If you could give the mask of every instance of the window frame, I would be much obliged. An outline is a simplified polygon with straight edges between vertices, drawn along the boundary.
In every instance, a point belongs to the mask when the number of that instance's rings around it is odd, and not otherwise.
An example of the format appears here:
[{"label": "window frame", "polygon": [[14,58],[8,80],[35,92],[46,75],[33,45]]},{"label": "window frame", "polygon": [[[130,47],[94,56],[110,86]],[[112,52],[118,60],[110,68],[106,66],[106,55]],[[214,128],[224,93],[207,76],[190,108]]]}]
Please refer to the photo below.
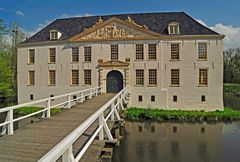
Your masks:
[{"label": "window frame", "polygon": [[[135,72],[135,77],[136,77],[135,81],[135,85],[138,86],[144,86],[144,69],[136,69]],[[137,72],[139,72],[143,73],[141,74]]]},{"label": "window frame", "polygon": [[58,38],[59,32],[56,30],[51,30],[50,33],[50,40],[57,40]]},{"label": "window frame", "polygon": [[85,46],[84,49],[84,62],[91,62],[92,60],[92,47],[90,46]]},{"label": "window frame", "polygon": [[176,22],[171,22],[173,23],[169,23],[168,28],[168,34],[171,35],[175,35],[180,34],[180,26],[179,28],[180,24]]},{"label": "window frame", "polygon": [[[48,60],[48,64],[56,64],[56,48],[51,48],[49,48]],[[54,63],[51,59],[51,57],[53,57],[53,56],[50,56],[53,54],[52,52],[51,54],[51,50],[53,50],[54,49],[55,52],[54,53]]]},{"label": "window frame", "polygon": [[[158,78],[157,73],[157,69],[148,69],[148,86],[152,86],[156,87],[157,85],[157,76]],[[155,74],[155,76],[152,74],[150,73],[153,72],[155,71],[156,76]]]},{"label": "window frame", "polygon": [[[208,48],[207,43],[203,42],[199,42],[198,45],[198,60],[202,61],[206,61],[207,59],[208,54],[207,56],[208,51],[207,48]],[[200,45],[204,45],[205,47],[205,53],[201,53],[202,51],[202,47],[201,49]]]},{"label": "window frame", "polygon": [[[112,44],[110,47],[111,55],[111,59],[112,61],[116,61],[119,60],[119,49],[118,44]],[[117,58],[114,58],[115,57]]]},{"label": "window frame", "polygon": [[[209,80],[208,75],[208,69],[206,68],[200,68],[198,71],[198,86],[200,87],[204,87],[208,86],[208,78]],[[202,73],[200,72],[207,72],[205,74],[200,74]],[[204,79],[204,75],[206,76]]]},{"label": "window frame", "polygon": [[[28,70],[28,86],[34,86],[35,84],[35,71],[34,70],[30,70],[29,72]],[[33,77],[32,77],[30,73],[34,74],[33,75]]]},{"label": "window frame", "polygon": [[136,48],[135,55],[135,59],[138,60],[144,60],[144,44],[136,44],[135,47]]},{"label": "window frame", "polygon": [[[72,47],[72,53],[71,53],[71,63],[79,63],[79,47]],[[76,51],[75,50],[76,50]],[[76,58],[77,58],[77,59]],[[76,59],[76,60],[75,59]]]},{"label": "window frame", "polygon": [[[83,76],[84,80],[84,85],[92,85],[92,70],[90,69],[84,69],[84,78]],[[87,77],[87,73],[85,72],[90,72],[90,75],[88,74],[90,77],[87,78],[86,75]],[[88,82],[89,80],[89,84]]]},{"label": "window frame", "polygon": [[[171,56],[170,54],[170,60],[173,61],[179,61],[180,59],[180,43],[171,43],[170,48],[170,52]],[[178,52],[177,50],[173,50],[173,46],[176,45],[178,46]],[[176,56],[179,56],[175,58],[176,54],[179,54]]]},{"label": "window frame", "polygon": [[[71,72],[71,85],[74,86],[78,86],[79,84],[79,70],[77,69],[72,69]],[[75,74],[72,72],[76,72],[77,76],[76,78],[73,74]],[[75,83],[73,82],[74,80],[75,78],[77,82]]]},{"label": "window frame", "polygon": [[[180,69],[171,69],[171,85],[169,86],[175,87],[179,87],[180,85]],[[172,73],[175,71],[176,72],[177,71],[178,72],[177,77],[176,77],[172,75],[176,75]],[[178,83],[173,83],[176,81]]]},{"label": "window frame", "polygon": [[[48,86],[55,86],[56,84],[56,70],[48,70]],[[54,83],[51,83],[52,79],[51,81],[52,78],[51,77],[51,72],[54,72]]]},{"label": "window frame", "polygon": [[157,44],[148,44],[148,60],[157,60]]},{"label": "window frame", "polygon": [[[28,64],[33,64],[31,65],[35,64],[35,49],[28,49]],[[33,63],[31,60],[31,54],[33,54]],[[29,51],[33,51],[33,53],[32,53]]]}]

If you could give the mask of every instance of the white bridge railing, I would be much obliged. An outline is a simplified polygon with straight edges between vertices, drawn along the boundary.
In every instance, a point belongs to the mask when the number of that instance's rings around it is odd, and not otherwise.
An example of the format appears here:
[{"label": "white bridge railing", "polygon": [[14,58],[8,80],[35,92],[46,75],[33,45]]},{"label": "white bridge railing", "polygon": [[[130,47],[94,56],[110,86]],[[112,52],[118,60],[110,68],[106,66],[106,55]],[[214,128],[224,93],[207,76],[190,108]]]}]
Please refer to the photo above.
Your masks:
[{"label": "white bridge railing", "polygon": [[[124,88],[104,105],[100,108],[92,115],[80,125],[72,132],[46,154],[37,162],[54,162],[58,160],[61,156],[63,162],[78,162],[96,137],[98,135],[99,140],[104,140],[104,131],[105,133],[107,138],[112,142],[113,138],[107,124],[107,120],[111,117],[111,120],[118,119],[116,120],[121,120],[119,115],[118,110],[123,109],[124,109],[123,104],[126,103],[126,97],[128,93],[128,89]],[[83,135],[83,134],[97,119],[98,121],[98,126],[97,128],[91,136],[90,138],[84,145],[78,154],[76,155],[73,154],[73,145],[75,141],[77,141],[78,138]],[[104,114],[105,113],[108,115],[104,116]]]},{"label": "white bridge railing", "polygon": [[[29,117],[33,116],[37,114],[42,113],[42,118],[50,118],[51,116],[51,109],[56,107],[60,108],[62,107],[71,108],[72,104],[73,105],[84,101],[87,96],[90,100],[93,96],[96,96],[100,94],[102,94],[102,87],[100,86],[96,87],[79,91],[69,93],[39,100],[31,102],[16,105],[0,109],[0,113],[7,113],[6,119],[4,123],[0,123],[0,129],[2,126],[2,132],[1,130],[0,135],[9,134],[7,135],[12,135],[14,132],[14,125],[13,123]],[[19,117],[14,119],[14,110],[24,107],[29,106],[37,105],[38,104],[46,104],[45,108],[42,109],[36,112]],[[59,103],[58,103],[54,105],[50,104],[53,103],[55,99],[60,99],[64,101]],[[73,95],[74,96],[76,97],[74,99]]]}]

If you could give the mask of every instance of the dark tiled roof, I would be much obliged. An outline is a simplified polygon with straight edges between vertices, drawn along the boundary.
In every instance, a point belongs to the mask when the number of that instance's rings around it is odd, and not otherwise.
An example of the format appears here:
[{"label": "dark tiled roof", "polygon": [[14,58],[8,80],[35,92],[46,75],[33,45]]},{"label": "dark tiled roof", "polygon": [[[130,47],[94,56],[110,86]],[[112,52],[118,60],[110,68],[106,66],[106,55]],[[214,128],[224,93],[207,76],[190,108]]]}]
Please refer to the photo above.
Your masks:
[{"label": "dark tiled roof", "polygon": [[[126,20],[129,15],[137,24],[142,25],[146,25],[150,30],[164,35],[168,35],[167,27],[170,22],[176,22],[180,23],[180,35],[217,35],[219,34],[206,27],[202,25],[185,13],[183,12],[169,12],[165,13],[147,13],[129,14],[111,15],[101,16],[104,21],[112,17],[115,17],[124,20]],[[99,16],[91,16],[87,17],[81,17],[71,18],[57,19],[40,31],[22,43],[35,42],[41,42],[49,40],[49,30],[59,30],[62,34],[60,40],[66,40],[82,32],[85,28],[89,28],[93,26],[99,18]]]}]

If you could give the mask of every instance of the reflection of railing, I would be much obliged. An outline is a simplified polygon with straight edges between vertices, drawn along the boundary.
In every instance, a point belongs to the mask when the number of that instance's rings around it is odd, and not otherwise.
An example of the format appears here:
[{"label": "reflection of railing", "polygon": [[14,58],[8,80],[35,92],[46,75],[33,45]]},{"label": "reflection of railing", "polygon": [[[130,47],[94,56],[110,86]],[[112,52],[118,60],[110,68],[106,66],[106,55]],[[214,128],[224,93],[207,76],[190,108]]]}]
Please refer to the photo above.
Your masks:
[{"label": "reflection of railing", "polygon": [[[35,115],[41,113],[43,113],[42,117],[44,118],[45,117],[50,118],[51,116],[51,111],[49,111],[53,108],[60,107],[64,107],[71,108],[73,102],[75,104],[80,102],[84,102],[85,98],[88,97],[89,97],[90,100],[94,95],[97,96],[97,95],[102,93],[102,87],[95,87],[93,88],[87,89],[70,93],[65,94],[39,100],[31,102],[21,104],[13,106],[0,109],[0,113],[7,113],[6,119],[5,122],[0,124],[0,127],[2,127],[2,130],[0,134],[3,135],[7,133],[8,135],[12,135],[14,132],[14,130],[13,123],[21,120]],[[46,106],[43,109],[33,113],[23,116],[14,119],[13,115],[13,111],[20,108],[27,106],[31,106],[39,104],[45,104],[46,102]],[[62,99],[65,101],[55,104],[56,105],[51,105],[51,101],[55,100],[56,99]],[[73,98],[73,96],[76,96],[79,95],[79,97]]]},{"label": "reflection of railing", "polygon": [[[118,110],[120,109],[124,109],[123,104],[126,103],[126,97],[128,92],[128,88],[125,88],[122,90],[104,105],[100,108],[92,115],[85,121],[66,137],[51,150],[38,161],[39,162],[46,162],[50,161],[52,162],[57,161],[62,155],[62,161],[65,162],[78,162],[89,147],[97,135],[99,134],[99,140],[104,140],[104,130],[106,134],[108,139],[109,140],[113,140],[113,138],[107,124],[107,120],[111,117],[112,121],[116,117],[117,120],[120,120],[120,115],[119,117]],[[94,132],[91,137],[84,145],[79,153],[74,157],[72,148],[75,141],[94,123],[98,118],[99,123],[97,128]],[[104,113],[108,113],[107,114],[105,118]]]}]

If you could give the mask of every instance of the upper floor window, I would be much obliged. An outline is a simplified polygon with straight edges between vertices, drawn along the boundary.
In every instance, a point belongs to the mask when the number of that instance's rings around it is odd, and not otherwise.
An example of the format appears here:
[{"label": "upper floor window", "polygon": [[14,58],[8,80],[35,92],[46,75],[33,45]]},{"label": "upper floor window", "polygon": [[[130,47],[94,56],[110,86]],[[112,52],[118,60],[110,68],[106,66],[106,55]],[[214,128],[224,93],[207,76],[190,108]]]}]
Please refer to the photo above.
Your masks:
[{"label": "upper floor window", "polygon": [[179,79],[180,81],[179,76],[179,69],[171,69],[171,85],[174,86],[179,86],[180,83]]},{"label": "upper floor window", "polygon": [[136,60],[143,60],[144,58],[144,48],[143,44],[136,44]]},{"label": "upper floor window", "polygon": [[72,76],[71,85],[78,85],[79,83],[79,71],[77,70],[72,70]]},{"label": "upper floor window", "polygon": [[144,70],[142,69],[136,69],[136,85],[144,85]]},{"label": "upper floor window", "polygon": [[35,71],[29,71],[28,74],[28,85],[34,85],[35,83]]},{"label": "upper floor window", "polygon": [[56,30],[51,30],[50,33],[50,40],[56,40],[60,38],[62,34],[58,31]]},{"label": "upper floor window", "polygon": [[87,85],[91,85],[91,70],[84,70],[84,84]]},{"label": "upper floor window", "polygon": [[179,44],[171,44],[171,60],[179,60],[180,56],[179,58]]},{"label": "upper floor window", "polygon": [[73,47],[72,50],[72,60],[70,61],[75,62],[79,62],[79,48],[77,47]]},{"label": "upper floor window", "polygon": [[28,56],[28,64],[34,64],[35,62],[35,50],[33,49],[29,49]]},{"label": "upper floor window", "polygon": [[207,58],[207,44],[205,43],[199,43],[198,46],[198,59],[202,60],[206,60]]},{"label": "upper floor window", "polygon": [[179,25],[179,23],[175,22],[173,22],[169,24],[168,27],[168,33],[171,34],[180,34]]},{"label": "upper floor window", "polygon": [[157,70],[155,69],[149,69],[149,85],[156,86],[157,84]]},{"label": "upper floor window", "polygon": [[56,83],[56,71],[54,70],[49,70],[49,73],[48,76],[49,74],[48,85],[55,85]]},{"label": "upper floor window", "polygon": [[155,60],[156,58],[156,44],[148,44],[148,59],[151,60]]},{"label": "upper floor window", "polygon": [[87,62],[91,62],[91,47],[84,47],[84,61]]},{"label": "upper floor window", "polygon": [[111,45],[111,60],[118,60],[118,45]]},{"label": "upper floor window", "polygon": [[56,63],[56,48],[50,48],[49,51],[49,63]]},{"label": "upper floor window", "polygon": [[199,85],[202,86],[207,86],[208,82],[208,70],[206,69],[199,69]]}]

